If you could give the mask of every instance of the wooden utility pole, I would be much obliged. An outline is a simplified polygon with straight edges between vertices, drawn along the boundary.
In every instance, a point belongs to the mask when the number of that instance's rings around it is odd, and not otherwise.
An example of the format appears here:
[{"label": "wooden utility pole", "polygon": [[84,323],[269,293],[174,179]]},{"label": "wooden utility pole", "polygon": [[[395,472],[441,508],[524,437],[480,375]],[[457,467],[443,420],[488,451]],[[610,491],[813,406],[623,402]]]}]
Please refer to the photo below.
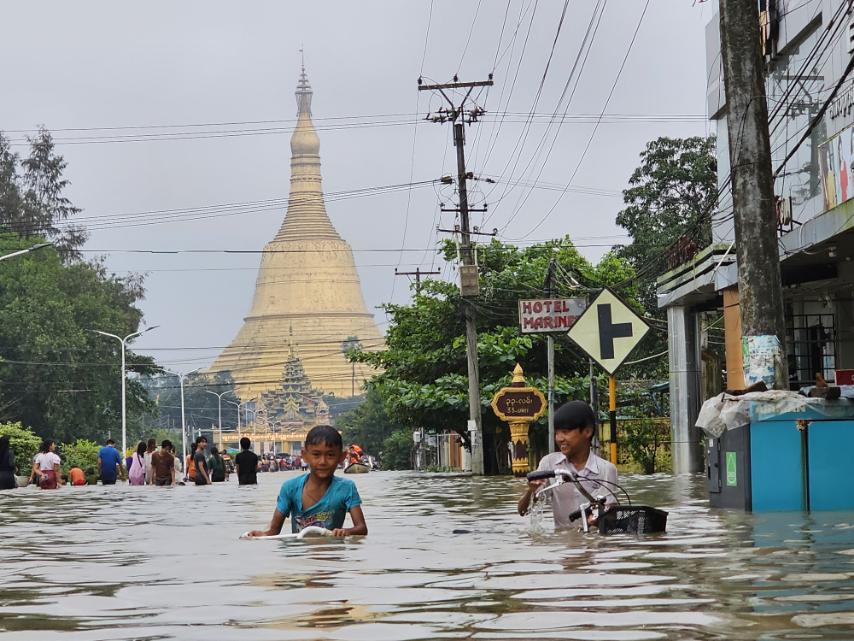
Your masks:
[{"label": "wooden utility pole", "polygon": [[[465,109],[473,88],[493,85],[491,74],[488,81],[458,82],[456,75],[452,83],[424,85],[419,77],[418,86],[419,91],[438,91],[449,104],[449,109],[442,108],[434,115],[428,115],[428,119],[438,123],[451,122],[454,128],[454,142],[457,152],[457,184],[459,196],[460,230],[461,241],[460,250],[462,263],[460,267],[461,293],[463,298],[466,330],[466,348],[468,369],[469,421],[472,469],[474,475],[485,474],[477,344],[476,311],[471,300],[479,294],[478,275],[472,248],[467,191],[467,176],[464,151],[465,137],[464,123],[473,124],[485,111],[477,106]],[[449,95],[463,90],[463,96],[456,103]]]},{"label": "wooden utility pole", "polygon": [[418,268],[414,271],[410,271],[402,272],[395,268],[395,276],[415,276],[416,291],[416,295],[420,295],[421,285],[421,276],[437,275],[441,274],[441,270],[423,271]]},{"label": "wooden utility pole", "polygon": [[762,368],[750,365],[773,359],[773,380],[766,374],[766,383],[777,389],[788,389],[788,377],[784,346],[785,336],[785,322],[777,235],[775,204],[768,125],[768,115],[760,40],[758,2],[745,0],[720,0],[720,24],[721,52],[727,107],[727,123],[734,215],[742,330],[746,381],[748,385],[761,378]]}]

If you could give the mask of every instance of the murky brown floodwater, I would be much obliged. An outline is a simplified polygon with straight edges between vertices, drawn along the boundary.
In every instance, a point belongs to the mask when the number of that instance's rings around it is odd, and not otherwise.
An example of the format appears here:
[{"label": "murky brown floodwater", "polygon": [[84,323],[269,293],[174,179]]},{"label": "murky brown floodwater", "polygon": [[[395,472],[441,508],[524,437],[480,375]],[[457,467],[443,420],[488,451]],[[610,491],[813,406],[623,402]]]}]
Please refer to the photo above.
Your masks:
[{"label": "murky brown floodwater", "polygon": [[[31,488],[0,493],[0,641],[168,639],[218,641],[271,641],[297,639],[402,640],[449,638],[631,640],[660,639],[854,639],[854,513],[750,515],[708,509],[701,478],[631,477],[623,480],[636,501],[670,510],[668,534],[642,539],[552,532],[548,515],[546,534],[532,534],[529,521],[513,513],[522,482],[510,479],[470,479],[408,473],[381,472],[357,477],[371,534],[363,540],[238,541],[239,533],[268,522],[280,483],[293,473],[260,475],[259,488],[238,488],[236,483],[206,488],[88,487],[46,492]],[[471,534],[452,534],[453,529],[469,529]]]}]

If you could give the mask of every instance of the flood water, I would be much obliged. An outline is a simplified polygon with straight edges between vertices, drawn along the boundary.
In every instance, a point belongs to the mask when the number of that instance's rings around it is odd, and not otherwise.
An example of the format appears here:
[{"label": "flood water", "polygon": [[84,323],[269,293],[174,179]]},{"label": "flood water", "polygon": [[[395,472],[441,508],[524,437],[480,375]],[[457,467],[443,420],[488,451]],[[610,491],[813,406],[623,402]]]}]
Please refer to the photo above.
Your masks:
[{"label": "flood water", "polygon": [[854,639],[854,513],[749,515],[708,509],[702,478],[660,476],[623,478],[635,502],[669,509],[668,534],[643,538],[554,533],[547,514],[540,534],[514,512],[523,482],[507,478],[478,479],[414,473],[377,472],[356,477],[371,535],[347,540],[238,541],[243,531],[268,524],[280,483],[295,473],[261,474],[258,488],[239,488],[235,481],[214,487],[142,488],[129,486],[69,488],[49,492],[31,488],[0,493],[0,641],[203,640],[207,641],[490,639],[644,640],[649,639]]}]

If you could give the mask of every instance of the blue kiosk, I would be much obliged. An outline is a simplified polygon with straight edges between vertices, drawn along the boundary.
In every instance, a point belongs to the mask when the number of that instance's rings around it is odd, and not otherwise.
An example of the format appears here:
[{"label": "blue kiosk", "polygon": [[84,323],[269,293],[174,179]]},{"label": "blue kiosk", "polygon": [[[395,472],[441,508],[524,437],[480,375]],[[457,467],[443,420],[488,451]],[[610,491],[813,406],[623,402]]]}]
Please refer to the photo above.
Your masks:
[{"label": "blue kiosk", "polygon": [[854,510],[854,401],[844,398],[833,400],[799,397],[794,394],[782,403],[758,399],[727,399],[724,403],[739,403],[738,412],[729,411],[726,429],[718,436],[708,435],[706,446],[708,488],[711,506],[736,508],[754,512],[787,511]]}]

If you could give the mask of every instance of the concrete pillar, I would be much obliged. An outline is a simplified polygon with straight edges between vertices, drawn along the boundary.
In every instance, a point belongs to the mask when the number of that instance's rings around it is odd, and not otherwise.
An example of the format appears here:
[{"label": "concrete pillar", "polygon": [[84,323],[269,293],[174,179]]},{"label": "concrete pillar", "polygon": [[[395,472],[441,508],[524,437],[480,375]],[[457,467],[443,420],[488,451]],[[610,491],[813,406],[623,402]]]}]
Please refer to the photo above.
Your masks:
[{"label": "concrete pillar", "polygon": [[695,425],[700,406],[700,351],[698,317],[685,306],[667,306],[668,330],[668,352],[670,379],[671,448],[674,474],[681,474],[703,471],[704,465],[699,430]]}]

